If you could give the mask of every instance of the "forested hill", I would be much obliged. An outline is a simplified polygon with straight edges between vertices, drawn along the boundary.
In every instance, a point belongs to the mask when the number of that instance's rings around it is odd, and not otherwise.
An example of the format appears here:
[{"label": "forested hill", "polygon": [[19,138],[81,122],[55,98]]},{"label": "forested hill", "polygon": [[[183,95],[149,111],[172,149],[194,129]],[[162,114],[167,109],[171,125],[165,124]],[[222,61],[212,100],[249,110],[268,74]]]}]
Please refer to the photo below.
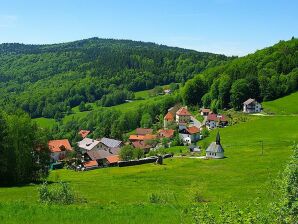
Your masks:
[{"label": "forested hill", "polygon": [[298,39],[293,38],[288,41],[281,41],[277,44],[254,53],[228,62],[224,65],[214,67],[203,72],[187,82],[183,90],[183,97],[186,103],[208,107],[210,106],[214,110],[233,107],[240,110],[243,102],[249,98],[255,98],[261,101],[273,100],[298,90]]},{"label": "forested hill", "polygon": [[67,43],[47,45],[0,44],[0,105],[6,105],[6,108],[12,108],[16,106],[23,109],[33,117],[58,117],[71,108],[78,105],[82,102],[94,102],[109,94],[114,94],[118,97],[124,98],[131,95],[130,91],[149,89],[157,85],[167,84],[173,82],[183,82],[188,79],[208,68],[225,63],[229,58],[223,55],[212,54],[154,44],[127,40],[119,40],[93,38]]}]

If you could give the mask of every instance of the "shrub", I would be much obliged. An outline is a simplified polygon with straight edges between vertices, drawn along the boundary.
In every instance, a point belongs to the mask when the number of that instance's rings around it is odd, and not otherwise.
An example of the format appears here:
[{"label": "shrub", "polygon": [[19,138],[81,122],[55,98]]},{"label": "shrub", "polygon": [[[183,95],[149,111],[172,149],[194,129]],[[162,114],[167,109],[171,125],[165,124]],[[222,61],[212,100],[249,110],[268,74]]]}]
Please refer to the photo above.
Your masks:
[{"label": "shrub", "polygon": [[151,193],[149,196],[149,202],[151,203],[160,204],[164,203],[164,200],[163,199],[159,194],[155,193]]},{"label": "shrub", "polygon": [[83,202],[86,200],[76,196],[68,184],[64,182],[61,182],[57,185],[51,188],[50,189],[48,185],[45,181],[45,183],[43,183],[39,189],[39,200],[41,203],[52,204],[62,204],[67,205],[72,204],[79,201],[79,202]]}]

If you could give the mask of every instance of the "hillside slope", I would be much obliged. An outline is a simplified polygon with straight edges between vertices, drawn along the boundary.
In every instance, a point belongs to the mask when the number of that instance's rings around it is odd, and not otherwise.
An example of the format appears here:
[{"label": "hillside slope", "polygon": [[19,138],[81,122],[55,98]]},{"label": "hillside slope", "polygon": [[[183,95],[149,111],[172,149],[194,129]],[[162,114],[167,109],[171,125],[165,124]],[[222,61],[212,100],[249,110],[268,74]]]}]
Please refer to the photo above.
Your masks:
[{"label": "hillside slope", "polygon": [[211,106],[213,110],[233,107],[240,110],[243,102],[249,98],[255,98],[261,101],[266,101],[273,100],[291,93],[298,90],[298,39],[293,38],[288,41],[281,41],[275,45],[258,51],[254,53],[241,58],[238,58],[229,62],[224,65],[208,69],[186,83],[183,96],[187,103],[195,105],[199,104],[207,107]]},{"label": "hillside slope", "polygon": [[198,73],[208,68],[221,64],[230,59],[225,56],[206,53],[154,44],[134,41],[92,38],[68,43],[45,45],[0,44],[0,105],[4,106],[8,104],[12,107],[22,108],[33,117],[49,117],[60,116],[71,108],[78,105],[82,102],[94,102],[111,93],[117,92],[117,97],[128,98],[131,94],[127,91],[137,91],[152,88],[157,85],[167,84],[173,82],[183,82]]},{"label": "hillside slope", "polygon": [[298,114],[298,92],[293,93],[285,97],[272,101],[264,102],[262,106],[263,106],[264,110],[266,113],[279,114],[285,115],[288,114]]}]

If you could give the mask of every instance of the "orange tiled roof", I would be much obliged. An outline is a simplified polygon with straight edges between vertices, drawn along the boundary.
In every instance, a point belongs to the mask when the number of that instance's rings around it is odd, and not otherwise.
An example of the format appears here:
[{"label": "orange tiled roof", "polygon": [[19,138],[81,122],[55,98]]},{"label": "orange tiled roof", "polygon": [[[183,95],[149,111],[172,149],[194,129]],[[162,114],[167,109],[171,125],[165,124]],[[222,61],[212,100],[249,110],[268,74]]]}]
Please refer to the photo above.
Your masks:
[{"label": "orange tiled roof", "polygon": [[182,107],[175,113],[179,116],[191,116],[191,115],[185,107]]},{"label": "orange tiled roof", "polygon": [[192,127],[188,127],[187,130],[190,134],[195,134],[200,132],[200,129],[195,126],[190,126]]},{"label": "orange tiled roof", "polygon": [[170,138],[174,136],[174,134],[175,130],[171,129],[166,130],[162,129],[163,130],[159,130],[158,132],[161,137],[163,137]]},{"label": "orange tiled roof", "polygon": [[86,130],[80,130],[79,133],[80,134],[82,138],[84,138],[92,131]]},{"label": "orange tiled roof", "polygon": [[120,161],[119,155],[112,155],[114,156],[109,156],[106,158],[109,163],[118,163],[116,162]]},{"label": "orange tiled roof", "polygon": [[48,146],[50,150],[53,154],[55,152],[59,152],[63,151],[60,149],[64,148],[68,151],[72,151],[72,148],[68,140],[69,139],[64,139],[60,140],[52,140],[48,142]]},{"label": "orange tiled roof", "polygon": [[130,135],[129,140],[133,141],[138,140],[144,140],[144,136],[142,135]]},{"label": "orange tiled roof", "polygon": [[174,119],[174,117],[172,113],[170,112],[169,112],[165,115],[164,119],[168,121],[173,121]]},{"label": "orange tiled roof", "polygon": [[98,164],[96,160],[90,160],[92,161],[84,162],[83,165],[85,167],[89,167],[98,166]]},{"label": "orange tiled roof", "polygon": [[133,141],[137,141],[152,140],[157,138],[157,137],[156,135],[148,134],[144,135],[130,135],[129,140]]}]

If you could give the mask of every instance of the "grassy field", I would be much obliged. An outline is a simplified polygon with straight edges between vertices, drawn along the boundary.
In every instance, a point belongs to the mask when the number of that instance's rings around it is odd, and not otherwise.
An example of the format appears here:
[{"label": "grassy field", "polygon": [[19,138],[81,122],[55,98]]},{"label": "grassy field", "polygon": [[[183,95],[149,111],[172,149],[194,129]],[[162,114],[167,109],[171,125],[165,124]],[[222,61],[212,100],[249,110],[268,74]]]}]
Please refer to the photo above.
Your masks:
[{"label": "grassy field", "polygon": [[[144,91],[140,91],[135,93],[135,96],[143,99],[136,100],[118,105],[110,107],[109,108],[120,110],[124,112],[135,110],[142,104],[144,104],[148,102],[150,102],[161,99],[164,96],[160,96],[150,97],[149,95],[149,91],[151,90],[146,90]],[[86,111],[80,112],[78,106],[77,106],[73,108],[72,109],[73,114],[67,115],[62,120],[64,123],[69,121],[73,119],[79,119],[87,116],[90,112],[91,111]],[[57,122],[53,119],[45,118],[38,118],[34,119],[39,126],[46,128],[50,128]],[[94,103],[89,103],[87,104],[92,106],[92,110],[99,110],[105,107],[98,106]]]},{"label": "grassy field", "polygon": [[262,104],[265,109],[264,111],[268,113],[279,114],[283,114],[281,115],[288,114],[298,114],[298,92],[297,92],[290,95],[273,101],[263,102],[263,104]]},{"label": "grassy field", "polygon": [[[272,200],[272,182],[284,168],[292,152],[291,147],[294,141],[298,142],[298,116],[266,116],[258,117],[236,125],[220,129],[221,136],[226,158],[221,160],[207,160],[187,158],[180,158],[164,159],[164,165],[147,164],[138,166],[106,168],[85,172],[76,172],[68,170],[60,170],[52,171],[48,179],[55,184],[61,180],[68,182],[75,192],[87,199],[88,203],[68,206],[51,206],[41,205],[38,201],[38,185],[32,185],[4,188],[0,188],[0,223],[39,223],[50,222],[73,223],[92,223],[96,222],[105,223],[187,223],[191,222],[190,217],[183,212],[191,203],[196,192],[210,204],[226,203],[232,201],[239,207],[245,207],[247,203],[259,198],[260,208],[264,210]],[[199,143],[201,145],[207,145],[215,139],[216,131],[212,131],[210,136]],[[153,194],[160,196],[163,202],[153,203],[148,198]],[[174,152],[179,152],[181,148],[177,147],[169,149]],[[262,152],[262,141],[264,146]]]},{"label": "grassy field", "polygon": [[[100,218],[101,222],[106,223],[155,223],[161,219],[166,223],[179,223],[181,219],[181,210],[191,202],[192,193],[198,191],[207,202],[212,203],[234,201],[241,207],[244,201],[251,201],[258,197],[264,206],[271,201],[270,191],[272,178],[276,178],[278,173],[282,170],[291,153],[291,146],[294,140],[298,141],[298,134],[297,117],[261,117],[248,122],[221,129],[222,144],[225,149],[226,158],[222,160],[208,160],[181,158],[165,159],[165,164],[160,166],[151,164],[121,168],[117,167],[113,168],[100,169],[87,172],[77,172],[66,170],[52,171],[49,180],[55,182],[62,180],[70,183],[73,189],[88,200],[88,204],[84,205],[62,206],[42,206],[38,204],[37,185],[6,188],[0,188],[0,222],[2,217],[3,223],[15,223],[21,220],[23,223],[39,223],[46,220],[65,222],[65,217],[74,223],[92,222],[92,218],[87,214]],[[157,194],[166,199],[165,204],[151,204],[148,197],[153,193]],[[211,136],[203,141],[209,142],[214,140],[215,132],[212,132]],[[264,141],[264,154],[261,156],[261,145],[260,141]],[[183,217],[183,221],[188,220]]]}]

